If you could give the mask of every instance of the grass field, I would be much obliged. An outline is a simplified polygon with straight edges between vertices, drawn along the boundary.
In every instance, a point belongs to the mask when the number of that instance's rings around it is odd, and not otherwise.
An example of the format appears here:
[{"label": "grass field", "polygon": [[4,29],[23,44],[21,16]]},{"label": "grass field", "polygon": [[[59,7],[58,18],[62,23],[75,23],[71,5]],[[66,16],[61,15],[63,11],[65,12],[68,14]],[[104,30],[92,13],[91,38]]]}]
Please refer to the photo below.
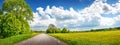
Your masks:
[{"label": "grass field", "polygon": [[14,45],[16,43],[26,39],[34,36],[38,34],[36,33],[37,34],[33,33],[35,34],[25,34],[13,36],[3,39],[0,39],[0,45]]},{"label": "grass field", "polygon": [[50,35],[55,37],[63,41],[64,41],[70,45],[120,45],[120,30],[116,30],[114,31],[109,31],[95,32],[87,32],[73,33],[67,33],[61,34],[63,33],[54,34],[50,34]]}]

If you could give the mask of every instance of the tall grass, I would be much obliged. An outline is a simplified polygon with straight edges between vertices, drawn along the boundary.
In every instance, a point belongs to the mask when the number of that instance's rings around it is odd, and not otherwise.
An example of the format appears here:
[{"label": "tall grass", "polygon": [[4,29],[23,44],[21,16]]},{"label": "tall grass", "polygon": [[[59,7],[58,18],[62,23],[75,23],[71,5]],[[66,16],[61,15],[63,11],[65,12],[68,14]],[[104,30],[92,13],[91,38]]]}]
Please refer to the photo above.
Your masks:
[{"label": "tall grass", "polygon": [[16,43],[26,39],[34,36],[38,34],[21,34],[23,35],[18,35],[9,37],[4,39],[0,39],[0,45],[14,45]]},{"label": "tall grass", "polygon": [[96,32],[91,32],[77,33],[68,33],[62,34],[64,33],[54,34],[50,34],[50,35],[55,37],[61,40],[66,42],[70,45],[120,45],[120,30],[116,30],[114,31],[110,31]]}]

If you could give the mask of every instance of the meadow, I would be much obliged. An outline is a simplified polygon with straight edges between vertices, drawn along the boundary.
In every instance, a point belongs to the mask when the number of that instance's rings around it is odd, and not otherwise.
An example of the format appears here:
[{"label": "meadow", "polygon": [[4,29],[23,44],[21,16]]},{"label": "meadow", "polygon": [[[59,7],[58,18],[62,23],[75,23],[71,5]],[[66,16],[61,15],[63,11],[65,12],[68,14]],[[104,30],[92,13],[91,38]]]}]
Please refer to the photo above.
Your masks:
[{"label": "meadow", "polygon": [[13,36],[7,38],[1,39],[0,40],[0,45],[14,45],[14,44],[27,39],[36,35],[40,33],[33,33],[31,34],[24,34]]},{"label": "meadow", "polygon": [[48,34],[55,37],[69,44],[70,45],[120,45],[120,30],[113,30],[111,31],[107,31],[93,32],[86,32],[72,33],[62,33],[52,34]]}]

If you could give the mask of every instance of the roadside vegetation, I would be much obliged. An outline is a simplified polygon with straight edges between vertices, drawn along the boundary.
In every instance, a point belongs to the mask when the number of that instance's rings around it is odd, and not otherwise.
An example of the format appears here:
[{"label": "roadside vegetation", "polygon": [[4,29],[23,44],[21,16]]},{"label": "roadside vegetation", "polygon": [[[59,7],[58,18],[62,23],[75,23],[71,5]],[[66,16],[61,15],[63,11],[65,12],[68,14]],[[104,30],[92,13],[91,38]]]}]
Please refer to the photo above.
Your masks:
[{"label": "roadside vegetation", "polygon": [[32,34],[24,34],[13,36],[7,38],[1,39],[0,40],[0,45],[14,45],[14,44],[27,39],[34,36],[38,34],[39,33],[34,33]]},{"label": "roadside vegetation", "polygon": [[28,21],[31,22],[29,21],[33,21],[33,14],[31,9],[27,3],[23,0],[4,0],[4,2],[2,6],[1,5],[2,9],[0,9],[0,36],[1,38],[5,38],[17,35],[22,34],[30,34],[31,32],[30,25],[29,27]]},{"label": "roadside vegetation", "polygon": [[23,0],[4,0],[2,7],[1,5],[2,8],[0,10],[0,45],[14,45],[16,43],[31,37],[35,35],[37,34],[35,33],[33,33],[33,32],[30,28],[28,21],[30,22],[33,21],[33,14],[31,9],[29,5]]},{"label": "roadside vegetation", "polygon": [[120,31],[120,30],[111,30],[113,31],[108,31],[94,32],[87,32],[79,33],[81,32],[77,33],[64,33],[50,34],[50,35],[55,37],[69,44],[70,45],[120,45],[120,33],[119,35]]},{"label": "roadside vegetation", "polygon": [[48,30],[47,28],[46,33],[69,33],[70,32],[68,28],[64,27],[63,29],[59,28],[57,28],[54,24],[50,24],[48,27]]}]

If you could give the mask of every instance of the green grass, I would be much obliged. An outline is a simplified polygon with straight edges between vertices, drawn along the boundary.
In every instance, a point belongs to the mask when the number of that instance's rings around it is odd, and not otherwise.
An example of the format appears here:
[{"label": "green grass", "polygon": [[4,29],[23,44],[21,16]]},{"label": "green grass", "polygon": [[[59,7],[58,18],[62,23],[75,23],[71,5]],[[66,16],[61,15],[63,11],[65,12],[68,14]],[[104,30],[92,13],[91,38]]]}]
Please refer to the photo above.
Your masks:
[{"label": "green grass", "polygon": [[110,31],[96,32],[88,32],[74,33],[63,33],[65,34],[61,33],[55,34],[50,34],[50,35],[55,37],[69,44],[70,45],[120,45],[120,30],[116,30],[114,31]]},{"label": "green grass", "polygon": [[21,34],[23,35],[18,35],[9,37],[4,39],[0,39],[0,45],[14,45],[14,44],[24,40],[34,36],[38,34]]}]

